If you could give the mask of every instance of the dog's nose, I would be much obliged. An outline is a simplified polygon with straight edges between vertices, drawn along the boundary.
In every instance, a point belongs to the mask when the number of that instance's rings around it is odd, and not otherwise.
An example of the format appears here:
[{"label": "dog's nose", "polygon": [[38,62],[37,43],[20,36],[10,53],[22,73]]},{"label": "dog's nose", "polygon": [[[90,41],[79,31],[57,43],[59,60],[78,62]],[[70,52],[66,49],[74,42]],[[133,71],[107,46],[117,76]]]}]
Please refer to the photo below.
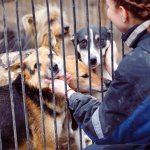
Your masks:
[{"label": "dog's nose", "polygon": [[60,71],[59,70],[58,65],[56,63],[53,67],[53,71],[56,72]]},{"label": "dog's nose", "polygon": [[64,31],[65,33],[68,32],[70,27],[67,25],[65,26],[64,27]]},{"label": "dog's nose", "polygon": [[97,63],[97,59],[96,58],[92,58],[91,60],[90,58],[91,64],[92,65],[96,65]]},{"label": "dog's nose", "polygon": [[104,79],[104,84],[105,84],[108,89],[112,81],[108,79]]}]

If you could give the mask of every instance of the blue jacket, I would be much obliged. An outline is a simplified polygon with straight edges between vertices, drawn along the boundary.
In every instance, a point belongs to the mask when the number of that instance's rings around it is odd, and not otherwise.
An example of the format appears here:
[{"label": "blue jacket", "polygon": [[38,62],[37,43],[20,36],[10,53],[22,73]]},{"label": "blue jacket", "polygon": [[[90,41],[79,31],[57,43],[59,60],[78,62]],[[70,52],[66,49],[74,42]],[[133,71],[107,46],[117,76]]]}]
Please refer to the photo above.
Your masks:
[{"label": "blue jacket", "polygon": [[74,112],[74,117],[77,122],[81,128],[85,131],[94,142],[98,144],[113,144],[136,143],[142,143],[147,144],[150,139],[150,33],[148,33],[146,29],[149,24],[150,26],[150,19],[142,24],[131,29],[126,33],[123,37],[128,46],[133,48],[131,52],[126,55],[122,60],[115,72],[115,77],[110,86],[104,99],[101,103],[95,100],[96,99],[89,95],[84,95],[80,93],[75,93],[71,95],[69,102],[69,106]]}]

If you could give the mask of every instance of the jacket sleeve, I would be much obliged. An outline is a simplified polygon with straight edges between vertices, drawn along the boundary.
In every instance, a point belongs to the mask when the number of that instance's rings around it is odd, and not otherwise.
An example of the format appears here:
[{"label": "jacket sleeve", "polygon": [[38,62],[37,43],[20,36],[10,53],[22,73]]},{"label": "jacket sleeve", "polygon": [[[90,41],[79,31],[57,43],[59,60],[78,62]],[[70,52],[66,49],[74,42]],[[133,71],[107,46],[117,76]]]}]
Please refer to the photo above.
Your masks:
[{"label": "jacket sleeve", "polygon": [[132,100],[131,95],[134,94],[133,91],[134,87],[121,75],[116,71],[115,76],[115,78],[112,82],[106,95],[101,103],[99,102],[94,98],[90,96],[79,93],[75,93],[71,95],[69,102],[69,106],[71,110],[72,109],[74,113],[74,117],[78,124],[94,142],[95,142],[110,135],[111,135],[114,130],[123,120],[127,118],[130,113],[129,105],[131,109],[132,108],[136,106],[136,103],[133,101],[127,101],[127,97],[130,97]]}]

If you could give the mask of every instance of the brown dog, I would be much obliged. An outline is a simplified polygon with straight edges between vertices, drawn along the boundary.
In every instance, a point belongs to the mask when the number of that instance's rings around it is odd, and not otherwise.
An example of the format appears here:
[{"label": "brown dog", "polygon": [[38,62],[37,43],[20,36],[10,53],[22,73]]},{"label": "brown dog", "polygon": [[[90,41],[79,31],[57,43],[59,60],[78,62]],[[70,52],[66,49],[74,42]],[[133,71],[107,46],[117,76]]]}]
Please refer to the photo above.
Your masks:
[{"label": "brown dog", "polygon": [[[41,114],[39,92],[38,71],[37,66],[36,53],[35,51],[23,60],[23,66],[25,82],[25,89],[28,121],[29,125],[30,137],[30,143],[32,148],[36,150],[43,149],[42,123]],[[52,150],[56,149],[55,138],[55,132],[53,112],[54,109],[52,101],[52,92],[49,90],[48,85],[44,81],[44,79],[51,79],[51,72],[52,66],[53,68],[53,74],[54,78],[58,78],[59,76],[63,75],[63,70],[62,61],[60,57],[53,53],[53,65],[51,66],[50,62],[49,53],[50,53],[49,48],[42,47],[38,50],[39,56],[39,63],[41,84],[41,88],[43,96],[42,101],[43,101],[44,115],[45,130],[46,138],[46,145],[47,149]],[[26,144],[25,127],[24,123],[23,100],[23,95],[21,85],[21,79],[20,75],[13,81],[13,88],[15,105],[17,130],[18,141],[19,145],[19,149],[26,149],[27,145]],[[10,102],[8,96],[4,99],[2,96],[0,99],[6,103],[0,103],[0,110],[7,113],[0,115],[0,119],[5,121],[0,123],[2,133],[2,137],[3,147],[7,149],[12,148],[13,150],[14,141],[12,140],[13,135],[12,122]],[[62,132],[65,114],[65,100],[55,94],[56,102],[56,108],[57,130],[58,138],[60,137]],[[83,64],[79,62],[79,71],[80,87],[80,91],[89,93],[89,89],[87,80],[89,79],[88,72],[88,68]],[[67,71],[74,76],[74,80],[69,85],[74,89],[76,89],[76,74],[75,61],[74,59],[67,57]],[[91,74],[93,81],[92,85],[92,89],[99,92],[101,86],[97,84],[101,84],[100,78],[93,73]],[[15,64],[11,65],[11,71],[15,72],[20,74],[20,63],[16,62]],[[7,95],[9,92],[9,88],[5,86],[0,87],[0,91],[3,91],[0,95],[4,94],[3,90],[7,88]],[[2,132],[7,130],[10,130],[9,134],[6,132]],[[6,124],[10,125],[6,127]],[[7,110],[5,109],[7,105]],[[5,94],[6,96],[6,89]],[[4,119],[7,118],[7,120]]]},{"label": "brown dog", "polygon": [[[36,53],[35,51],[27,57],[23,62],[23,66],[25,82],[26,96],[27,113],[29,126],[30,136],[30,140],[31,148],[36,149],[41,149],[43,148],[42,125],[40,105],[39,90],[37,62],[36,57]],[[38,51],[39,55],[39,59],[40,75],[43,98],[42,97],[44,112],[45,125],[46,135],[46,142],[47,148],[54,150],[55,148],[54,124],[53,113],[52,94],[48,87],[48,84],[44,83],[44,79],[51,79],[51,72],[53,66],[53,69],[53,74],[54,78],[55,78],[62,75],[63,73],[63,68],[61,58],[57,56],[53,52],[53,65],[52,67],[50,63],[50,60],[49,49],[44,47],[41,47]],[[63,104],[66,102],[56,95],[57,102],[56,103],[56,112],[58,127],[58,136],[60,136],[61,130],[62,128],[60,127],[63,122],[65,105]],[[21,81],[20,74],[13,82],[13,86],[15,104],[17,107],[17,104],[23,105],[22,103],[22,99],[23,95],[21,85]],[[19,132],[21,128],[23,130],[24,126],[23,122],[17,122],[17,132],[19,141],[19,148],[22,149],[26,149],[25,147],[27,146],[25,140],[26,140],[26,136],[20,135]],[[10,139],[13,139],[9,134],[3,133],[3,128],[1,128],[2,130],[2,140],[4,149],[8,149],[13,147],[13,143],[9,142]],[[7,99],[3,105],[1,102],[1,110],[6,110],[5,105],[6,103],[8,107],[9,105],[7,112],[3,114],[6,118],[10,118],[11,121],[13,119],[8,115],[11,111],[9,99]],[[15,71],[13,72],[18,73],[20,72],[20,63],[16,63],[11,66],[11,71]],[[18,121],[18,117],[20,117],[17,112],[22,108],[20,107],[15,109],[16,113],[16,120]],[[6,129],[11,130],[12,134],[13,133],[12,128],[12,124],[10,120],[10,126],[6,127]],[[1,127],[2,127],[6,126],[5,125],[2,121]],[[2,87],[0,91],[2,91],[2,89],[6,89],[6,86]],[[0,120],[4,119],[2,115]],[[22,119],[24,115],[22,112]],[[7,122],[6,120],[6,124],[8,124]]]},{"label": "brown dog", "polygon": [[[79,92],[81,92],[85,94],[89,94],[90,90],[89,81],[90,77],[89,74],[89,70],[87,66],[82,62],[78,60],[77,59],[78,63],[78,72],[79,88]],[[77,76],[76,61],[74,56],[67,56],[66,59],[66,68],[67,72],[71,74],[72,75],[72,79],[69,83],[69,86],[74,89],[77,90]],[[92,96],[94,96],[98,98],[99,99],[101,99],[101,80],[100,76],[96,74],[92,71],[91,72],[91,88]],[[76,124],[73,119],[73,123],[72,127],[73,131],[71,138],[71,142],[74,138],[74,144],[71,144],[71,150],[79,150],[80,148],[80,142],[79,129],[76,125]],[[68,144],[67,140],[67,130],[65,129],[63,129],[63,133],[62,133],[60,141],[61,149],[67,149]],[[85,148],[87,143],[86,142],[87,138],[89,140],[87,137],[86,139],[83,132],[82,135],[82,144],[83,148]],[[103,90],[106,90],[106,86],[104,84],[103,86]],[[66,138],[64,138],[65,136]]]},{"label": "brown dog", "polygon": [[[78,71],[79,75],[78,73],[79,79],[79,91],[83,93],[89,93],[90,89],[89,84],[90,75],[89,74],[89,70],[87,66],[87,65],[84,64],[84,62],[78,60]],[[68,72],[73,75],[73,79],[69,84],[70,86],[75,88],[76,90],[77,88],[77,76],[76,61],[74,56],[67,56],[66,59],[66,68],[67,72]],[[91,85],[92,95],[97,97],[98,98],[95,94],[103,92],[101,90],[101,80],[100,76],[96,74],[91,70]],[[103,89],[105,92],[106,88],[105,83],[103,86]]]}]

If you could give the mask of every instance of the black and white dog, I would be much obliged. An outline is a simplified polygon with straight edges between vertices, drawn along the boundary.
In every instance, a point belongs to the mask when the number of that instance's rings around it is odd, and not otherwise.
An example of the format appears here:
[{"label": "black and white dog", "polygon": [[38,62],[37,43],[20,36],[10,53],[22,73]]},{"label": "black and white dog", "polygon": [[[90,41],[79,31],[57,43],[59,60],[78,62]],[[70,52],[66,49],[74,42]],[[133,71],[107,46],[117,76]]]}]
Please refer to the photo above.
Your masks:
[{"label": "black and white dog", "polygon": [[[110,42],[111,36],[110,31],[105,27],[101,27],[101,39],[100,36],[99,31],[99,27],[92,25],[90,26],[89,27],[89,40],[88,42],[88,37],[87,28],[83,28],[77,32],[76,36],[74,36],[73,35],[72,40],[75,46],[75,41],[77,44],[78,58],[82,61],[88,66],[90,61],[91,67],[91,69],[95,69],[99,67],[97,66],[101,65],[101,62],[104,64],[103,65],[104,77],[110,79],[112,79],[106,70],[105,66],[106,62],[104,61],[106,61],[105,56],[106,58],[106,53],[109,48],[111,48],[111,40]],[[118,68],[117,67],[117,63],[115,61],[117,60],[114,60],[114,69]],[[90,60],[88,58],[88,49],[91,51],[90,52]],[[100,50],[102,50],[101,55],[102,53],[102,57],[101,57],[100,53]],[[116,46],[115,42],[114,45],[115,46]],[[88,47],[88,43],[89,45],[89,49]],[[111,64],[111,60],[110,58],[110,62]],[[117,57],[115,56],[114,56],[115,58]],[[76,42],[75,40],[76,38]],[[114,55],[116,55],[115,53]],[[101,59],[102,58],[102,61],[101,60]]]}]

